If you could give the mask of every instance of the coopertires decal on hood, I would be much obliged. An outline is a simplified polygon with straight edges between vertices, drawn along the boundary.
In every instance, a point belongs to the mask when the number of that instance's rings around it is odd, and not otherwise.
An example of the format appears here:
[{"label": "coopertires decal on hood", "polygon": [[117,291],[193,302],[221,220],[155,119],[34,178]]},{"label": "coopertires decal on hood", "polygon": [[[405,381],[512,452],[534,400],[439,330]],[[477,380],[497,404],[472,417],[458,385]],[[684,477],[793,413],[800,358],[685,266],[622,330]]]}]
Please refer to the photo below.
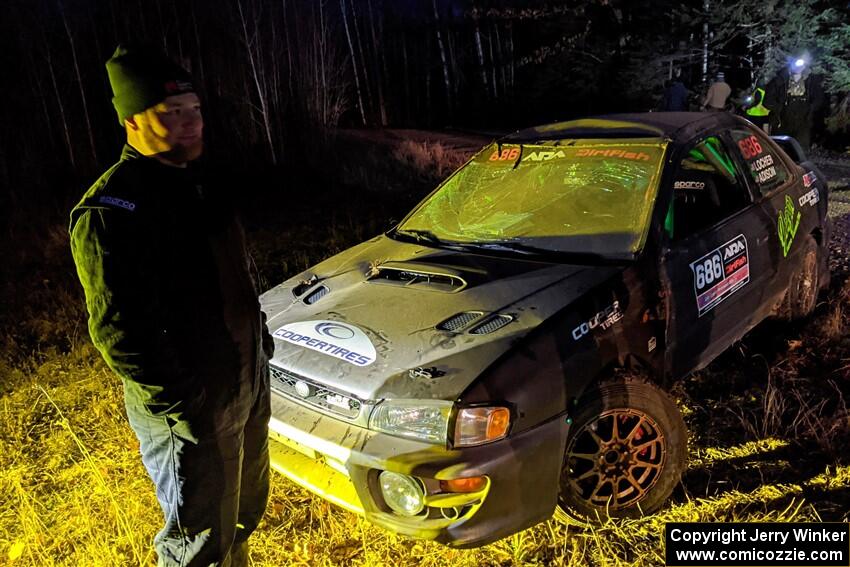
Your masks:
[{"label": "coopertires decal on hood", "polygon": [[273,334],[275,338],[331,356],[357,366],[368,366],[376,360],[376,350],[369,338],[357,327],[336,321],[318,320],[316,321],[305,321],[288,324],[277,329]]}]

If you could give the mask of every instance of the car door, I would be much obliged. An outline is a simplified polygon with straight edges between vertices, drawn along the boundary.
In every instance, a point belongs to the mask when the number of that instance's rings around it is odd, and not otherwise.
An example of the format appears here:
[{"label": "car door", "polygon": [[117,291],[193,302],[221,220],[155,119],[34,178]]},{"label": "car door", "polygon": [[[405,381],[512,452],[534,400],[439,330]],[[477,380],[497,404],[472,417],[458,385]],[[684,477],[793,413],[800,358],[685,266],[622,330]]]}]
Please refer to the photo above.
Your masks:
[{"label": "car door", "polygon": [[769,282],[771,292],[779,301],[784,293],[793,274],[802,262],[803,241],[820,225],[819,203],[821,198],[815,172],[801,176],[796,165],[760,130],[742,125],[731,129],[727,132],[733,145],[732,154],[741,161],[748,177],[756,203],[773,222],[773,230],[767,243],[767,252],[776,267],[776,277]]},{"label": "car door", "polygon": [[775,229],[774,219],[764,208],[754,203],[754,196],[741,165],[730,153],[728,138],[718,131],[692,140],[678,158],[674,157],[673,196],[661,252],[660,267],[667,309],[667,326],[665,364],[668,373],[676,378],[707,364],[764,317],[764,304],[768,299],[767,284],[775,274],[775,263],[770,255],[768,242]]}]

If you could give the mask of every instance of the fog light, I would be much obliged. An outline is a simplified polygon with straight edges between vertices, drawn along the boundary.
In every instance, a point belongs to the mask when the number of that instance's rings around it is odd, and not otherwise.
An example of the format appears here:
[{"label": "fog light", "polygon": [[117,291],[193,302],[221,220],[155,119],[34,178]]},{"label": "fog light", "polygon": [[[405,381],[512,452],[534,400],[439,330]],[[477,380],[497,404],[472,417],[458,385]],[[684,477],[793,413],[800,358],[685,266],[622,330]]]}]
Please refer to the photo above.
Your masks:
[{"label": "fog light", "polygon": [[389,471],[384,471],[378,476],[383,497],[386,503],[393,511],[406,516],[414,516],[421,512],[424,507],[424,493],[421,484],[409,476]]}]

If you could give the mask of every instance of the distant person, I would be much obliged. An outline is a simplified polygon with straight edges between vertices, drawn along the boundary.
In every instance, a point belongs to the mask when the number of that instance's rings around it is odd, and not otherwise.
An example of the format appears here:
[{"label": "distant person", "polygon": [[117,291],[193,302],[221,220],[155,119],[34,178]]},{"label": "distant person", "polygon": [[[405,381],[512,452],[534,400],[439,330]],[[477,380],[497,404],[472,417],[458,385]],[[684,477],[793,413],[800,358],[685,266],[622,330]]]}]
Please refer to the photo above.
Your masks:
[{"label": "distant person", "polygon": [[248,561],[248,539],[264,514],[269,490],[268,424],[270,413],[268,358],[274,352],[249,269],[243,230],[232,212],[232,199],[209,190],[191,165],[203,152],[201,105],[189,74],[162,54],[149,48],[120,46],[105,65],[114,95],[112,101],[127,138],[120,160],[101,176],[71,213],[71,249],[86,299],[91,339],[111,369],[122,379],[128,420],[139,441],[143,464],[154,482],[165,525],[154,540],[160,567],[221,565],[246,566]]},{"label": "distant person", "polygon": [[767,85],[763,105],[770,110],[770,129],[772,134],[787,135],[796,139],[805,151],[810,151],[812,131],[815,115],[824,104],[824,93],[819,78],[813,74],[807,61],[803,58],[799,58],[781,70]]},{"label": "distant person", "polygon": [[749,96],[745,100],[745,108],[744,112],[747,119],[757,126],[769,133],[769,118],[770,110],[763,105],[765,93],[765,89],[757,86]]},{"label": "distant person", "polygon": [[725,81],[725,74],[722,72],[718,72],[715,80],[710,86],[702,103],[702,109],[710,111],[726,111],[727,101],[731,93],[731,87]]},{"label": "distant person", "polygon": [[689,91],[682,82],[680,77],[681,71],[677,69],[673,77],[668,83],[664,91],[661,108],[662,111],[687,111],[689,107],[688,101]]}]

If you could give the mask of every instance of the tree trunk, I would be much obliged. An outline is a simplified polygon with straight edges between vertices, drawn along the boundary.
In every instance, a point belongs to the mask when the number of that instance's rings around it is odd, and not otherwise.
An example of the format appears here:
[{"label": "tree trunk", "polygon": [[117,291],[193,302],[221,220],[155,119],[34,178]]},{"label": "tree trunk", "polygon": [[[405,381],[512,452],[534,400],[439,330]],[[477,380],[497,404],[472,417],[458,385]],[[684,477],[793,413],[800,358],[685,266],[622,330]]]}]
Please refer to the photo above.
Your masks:
[{"label": "tree trunk", "polygon": [[506,94],[507,88],[507,83],[506,74],[502,50],[502,46],[498,27],[498,22],[494,22],[493,26],[494,30],[496,49],[496,60],[494,63],[498,68],[500,76],[503,96]]},{"label": "tree trunk", "polygon": [[283,20],[287,57],[288,89],[290,98],[293,97],[293,78],[292,73],[293,69],[292,58],[292,50],[290,42],[289,27],[287,15],[287,5],[286,0],[282,0]]},{"label": "tree trunk", "polygon": [[62,123],[66,147],[72,168],[76,168],[76,162],[74,150],[71,141],[70,131],[56,78],[49,45],[42,33],[43,43],[45,50],[47,66],[51,80],[60,115],[60,119]]},{"label": "tree trunk", "polygon": [[274,146],[268,104],[266,88],[265,88],[263,75],[259,60],[259,53],[260,47],[257,41],[256,31],[257,29],[257,17],[254,21],[254,34],[249,34],[246,20],[242,4],[242,0],[237,0],[236,3],[238,8],[243,35],[243,37],[248,55],[251,73],[258,97],[260,105],[260,112],[263,123],[265,136],[268,144],[272,165],[277,165],[277,158]]},{"label": "tree trunk", "polygon": [[411,115],[411,103],[410,78],[406,37],[407,39],[407,34],[402,33],[401,35],[402,49],[403,75],[405,98],[405,122],[409,122]]},{"label": "tree trunk", "polygon": [[515,79],[515,56],[513,38],[513,32],[512,25],[508,23],[509,35],[508,46],[510,63],[509,76],[510,93],[513,95],[514,91]]},{"label": "tree trunk", "polygon": [[354,0],[351,0],[351,5],[352,23],[355,34],[357,48],[362,66],[367,105],[368,103],[368,112],[372,117],[372,110],[374,107],[374,103],[365,54],[363,49],[357,18]]},{"label": "tree trunk", "polygon": [[203,53],[201,46],[196,14],[195,7],[195,0],[190,0],[189,3],[191,12],[192,24],[197,53],[198,73],[198,77],[203,85],[205,82],[205,76],[203,62]]},{"label": "tree trunk", "polygon": [[383,90],[383,79],[380,72],[379,55],[382,51],[381,47],[378,41],[375,28],[372,4],[372,0],[368,0],[367,4],[373,49],[373,57],[379,108],[380,118],[382,127],[386,127],[388,122]]},{"label": "tree trunk", "polygon": [[481,78],[485,93],[489,90],[489,83],[487,77],[486,68],[482,44],[480,28],[478,19],[474,18],[474,36],[476,48],[476,52],[478,60]]},{"label": "tree trunk", "polygon": [[77,56],[77,52],[74,40],[61,0],[57,0],[57,4],[61,15],[66,33],[71,49],[72,58],[83,108],[84,119],[86,124],[93,163],[97,166],[98,160],[94,136],[89,115],[87,101]]},{"label": "tree trunk", "polygon": [[493,96],[494,100],[498,100],[499,92],[497,86],[496,65],[496,61],[494,56],[493,41],[493,35],[491,32],[488,36],[488,46],[489,54],[491,65],[490,65],[492,85],[493,85]]},{"label": "tree trunk", "polygon": [[360,109],[362,123],[364,126],[367,124],[358,70],[357,67],[356,58],[346,13],[345,0],[340,0],[341,14],[351,58],[356,90],[358,99],[358,105]]},{"label": "tree trunk", "polygon": [[436,37],[442,66],[444,83],[449,113],[451,115],[453,106],[452,101],[452,86],[450,78],[448,62],[446,55],[446,50],[444,45],[440,28],[439,14],[437,7],[436,0],[432,0],[432,4],[435,20]]}]

